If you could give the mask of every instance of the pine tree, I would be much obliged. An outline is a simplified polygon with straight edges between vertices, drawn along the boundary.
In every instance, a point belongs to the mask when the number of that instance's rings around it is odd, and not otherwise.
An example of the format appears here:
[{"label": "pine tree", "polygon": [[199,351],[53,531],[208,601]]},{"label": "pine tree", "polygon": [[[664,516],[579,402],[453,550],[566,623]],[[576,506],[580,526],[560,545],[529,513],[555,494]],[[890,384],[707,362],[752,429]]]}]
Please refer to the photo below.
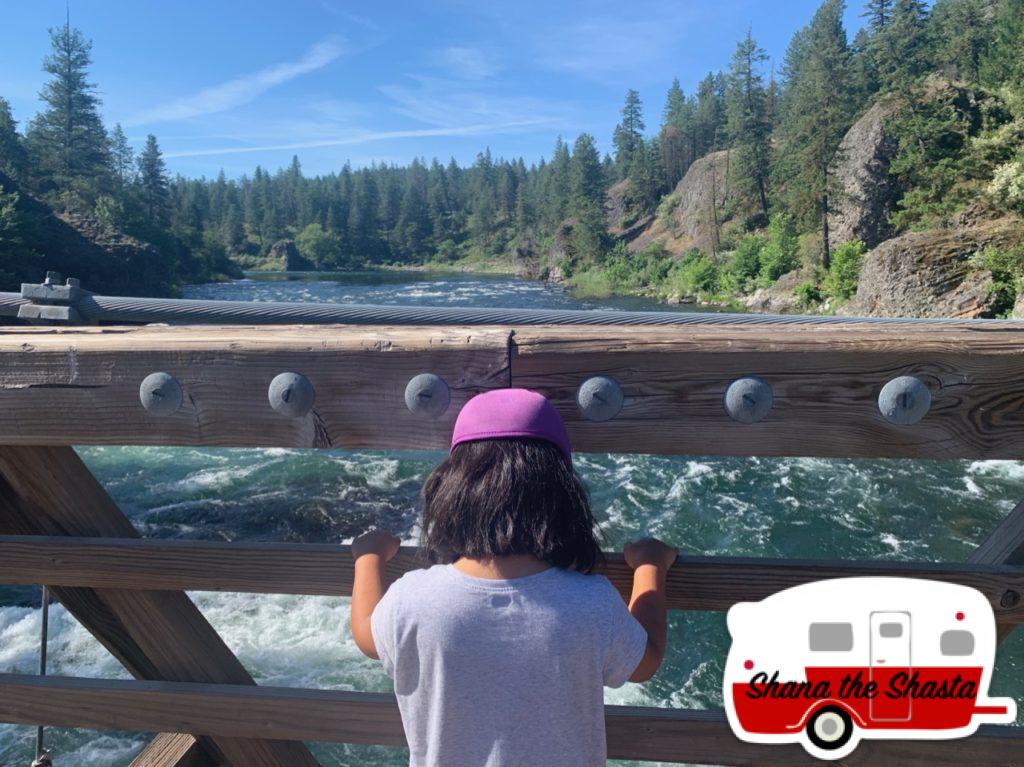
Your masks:
[{"label": "pine tree", "polygon": [[659,160],[659,150],[656,142],[641,141],[640,145],[636,148],[628,177],[630,181],[629,198],[632,207],[642,214],[652,212],[656,206],[658,200],[664,189],[664,176]]},{"label": "pine tree", "polygon": [[[134,152],[122,128],[121,124],[117,122],[111,134],[110,143],[111,162],[114,178],[122,189],[130,185],[134,179],[135,169],[135,161]],[[223,179],[223,170],[220,177]]]},{"label": "pine tree", "polygon": [[139,196],[151,226],[163,226],[167,223],[169,198],[166,167],[155,136],[149,133],[145,146],[138,159],[139,176],[138,180]]},{"label": "pine tree", "polygon": [[557,139],[551,162],[547,167],[546,204],[549,215],[548,220],[552,226],[556,226],[562,222],[568,213],[568,207],[570,192],[570,151],[560,136]]},{"label": "pine tree", "polygon": [[935,50],[931,54],[934,59],[944,65],[950,75],[973,85],[979,83],[981,63],[992,35],[991,25],[992,19],[990,0],[939,0],[933,8],[928,20],[931,42]]},{"label": "pine tree", "polygon": [[768,214],[769,141],[771,130],[767,117],[766,97],[762,77],[758,68],[768,57],[749,32],[738,44],[732,60],[726,106],[728,138],[734,154],[730,160],[730,173],[744,196],[755,198],[763,213]]},{"label": "pine tree", "polygon": [[822,266],[827,269],[830,263],[831,246],[828,223],[833,198],[838,186],[833,172],[840,143],[852,120],[852,91],[850,53],[842,20],[844,5],[842,0],[825,0],[808,26],[795,35],[787,52],[785,70],[787,78],[785,118],[780,133],[781,144],[780,159],[776,166],[790,211],[806,222],[818,221],[822,235]]},{"label": "pine tree", "polygon": [[659,137],[660,162],[665,174],[665,179],[668,186],[673,187],[679,182],[694,159],[692,146],[693,132],[693,105],[686,97],[676,77],[667,94],[665,107],[663,111],[663,122]]},{"label": "pine tree", "polygon": [[992,27],[990,44],[981,58],[979,69],[981,81],[990,87],[997,87],[1006,84],[1015,90],[1019,98],[1024,98],[1024,56],[1020,55],[1024,48],[1024,0],[1002,0],[996,6]]},{"label": "pine tree", "polygon": [[9,103],[4,98],[0,97],[0,171],[17,180],[22,180],[24,174],[28,168],[28,157],[21,139],[17,131],[17,124],[13,117]]},{"label": "pine tree", "polygon": [[570,213],[580,219],[600,219],[604,197],[604,181],[600,158],[593,137],[585,133],[576,138],[570,163]]},{"label": "pine tree", "polygon": [[642,117],[642,104],[637,90],[629,89],[626,95],[624,105],[621,112],[621,122],[616,126],[613,137],[613,143],[616,151],[615,160],[619,173],[620,178],[626,175],[632,163],[633,155],[643,140],[643,132],[645,127]]},{"label": "pine tree", "polygon": [[868,0],[861,16],[867,19],[867,26],[871,33],[877,33],[886,28],[892,20],[893,12],[893,8],[895,0]]},{"label": "pine tree", "polygon": [[39,93],[47,108],[32,120],[27,135],[28,144],[40,175],[54,186],[64,207],[90,207],[108,174],[109,162],[106,134],[99,115],[99,100],[95,93],[95,85],[89,82],[87,71],[91,61],[91,45],[78,30],[67,26],[50,30],[52,52],[44,59],[43,69],[52,76]]},{"label": "pine tree", "polygon": [[694,111],[695,159],[720,148],[724,142],[725,117],[723,100],[723,78],[710,73],[698,85],[696,106]]},{"label": "pine tree", "polygon": [[882,89],[900,93],[907,97],[917,80],[927,69],[927,49],[926,24],[927,12],[922,0],[895,0],[891,21],[874,36],[875,60],[877,64]]}]

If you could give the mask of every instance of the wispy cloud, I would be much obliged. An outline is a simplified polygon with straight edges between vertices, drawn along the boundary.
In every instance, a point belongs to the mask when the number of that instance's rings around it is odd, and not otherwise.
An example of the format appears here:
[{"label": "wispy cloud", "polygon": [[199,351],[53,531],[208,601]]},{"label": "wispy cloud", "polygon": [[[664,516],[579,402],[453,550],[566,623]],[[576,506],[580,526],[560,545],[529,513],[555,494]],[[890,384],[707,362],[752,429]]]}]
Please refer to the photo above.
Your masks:
[{"label": "wispy cloud", "polygon": [[492,77],[500,72],[501,68],[491,55],[478,48],[454,46],[445,48],[437,52],[437,59],[442,66],[455,76],[464,79],[474,80]]},{"label": "wispy cloud", "polygon": [[315,44],[297,61],[276,64],[247,75],[205,88],[195,93],[146,110],[125,121],[125,125],[137,125],[181,120],[225,111],[252,101],[271,88],[327,66],[341,55],[344,49],[340,38],[330,37]]},{"label": "wispy cloud", "polygon": [[415,75],[409,76],[407,84],[393,84],[381,86],[378,90],[391,100],[391,111],[421,123],[442,127],[475,123],[517,123],[528,121],[532,124],[557,124],[565,122],[565,101],[555,103],[530,96],[505,93],[496,88],[467,88],[466,84],[445,79]]},{"label": "wispy cloud", "polygon": [[164,157],[171,158],[198,157],[274,151],[292,151],[305,149],[356,145],[389,140],[430,137],[450,137],[510,133],[543,124],[544,120],[533,119],[499,124],[491,123],[439,128],[385,131],[358,131],[346,136],[298,142],[256,146],[243,146],[216,148],[208,148],[165,152]]}]

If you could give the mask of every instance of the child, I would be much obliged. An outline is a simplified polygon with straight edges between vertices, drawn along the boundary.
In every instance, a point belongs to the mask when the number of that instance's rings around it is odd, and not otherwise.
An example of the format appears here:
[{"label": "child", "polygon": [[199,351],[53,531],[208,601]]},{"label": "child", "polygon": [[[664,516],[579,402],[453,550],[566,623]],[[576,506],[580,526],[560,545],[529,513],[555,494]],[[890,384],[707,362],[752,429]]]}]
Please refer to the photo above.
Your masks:
[{"label": "child", "polygon": [[380,659],[394,685],[414,767],[594,767],[607,761],[602,687],[648,680],[662,663],[666,640],[665,576],[678,551],[652,538],[628,544],[623,554],[635,573],[629,608],[605,576],[588,574],[601,557],[587,492],[573,469],[567,430],[556,410],[542,395],[523,389],[499,389],[475,396],[462,408],[455,426],[449,457],[432,472],[423,488],[422,544],[434,561],[444,563],[406,573],[387,589],[383,565],[398,552],[399,539],[380,531],[369,532],[352,543],[355,565],[350,624],[356,644],[368,657]]}]

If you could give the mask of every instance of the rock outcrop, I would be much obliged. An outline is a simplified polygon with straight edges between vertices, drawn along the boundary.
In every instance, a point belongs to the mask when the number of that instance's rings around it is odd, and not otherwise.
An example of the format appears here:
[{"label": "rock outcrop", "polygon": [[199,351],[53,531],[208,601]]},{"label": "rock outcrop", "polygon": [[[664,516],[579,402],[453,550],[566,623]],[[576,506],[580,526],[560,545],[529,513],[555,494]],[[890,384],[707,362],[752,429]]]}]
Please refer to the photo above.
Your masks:
[{"label": "rock outcrop", "polygon": [[840,144],[835,172],[841,191],[834,199],[834,209],[828,220],[832,241],[840,243],[859,238],[870,248],[891,237],[894,232],[888,220],[898,198],[898,191],[889,173],[889,164],[897,149],[896,142],[886,131],[887,122],[900,111],[893,101],[881,101],[874,104],[851,127]]},{"label": "rock outcrop", "polygon": [[1024,242],[1024,222],[1014,216],[956,229],[938,229],[904,234],[884,242],[867,254],[861,271],[856,295],[839,313],[852,316],[901,316],[970,318],[993,316],[996,299],[991,292],[992,278],[989,272],[978,269],[971,258],[990,246],[1005,248]]},{"label": "rock outcrop", "polygon": [[800,284],[809,280],[800,270],[794,270],[783,275],[772,285],[766,288],[760,288],[743,300],[745,306],[749,311],[774,314],[800,313],[803,309],[795,291]]},{"label": "rock outcrop", "polygon": [[293,239],[282,239],[274,243],[269,250],[268,258],[280,264],[282,269],[286,271],[307,271],[314,270],[315,266],[301,255]]},{"label": "rock outcrop", "polygon": [[642,250],[654,242],[662,242],[670,253],[681,254],[695,247],[708,253],[717,250],[719,228],[723,209],[729,200],[728,177],[729,152],[723,150],[706,155],[694,162],[668,198],[663,200],[659,216],[629,240],[629,249],[634,252]]}]

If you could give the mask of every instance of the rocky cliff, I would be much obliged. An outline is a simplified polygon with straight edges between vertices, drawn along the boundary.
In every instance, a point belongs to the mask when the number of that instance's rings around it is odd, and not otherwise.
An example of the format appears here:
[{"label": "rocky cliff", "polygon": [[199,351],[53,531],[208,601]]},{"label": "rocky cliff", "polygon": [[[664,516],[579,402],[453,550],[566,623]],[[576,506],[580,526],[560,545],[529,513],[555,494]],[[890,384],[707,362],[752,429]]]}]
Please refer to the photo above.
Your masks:
[{"label": "rocky cliff", "polygon": [[630,232],[631,236],[625,236],[633,253],[642,250],[654,242],[661,242],[671,254],[681,254],[694,247],[709,253],[718,250],[718,234],[723,210],[729,200],[728,175],[729,151],[717,151],[695,161],[670,195],[663,200],[658,214],[639,231]]},{"label": "rocky cliff", "polygon": [[978,222],[955,228],[910,232],[885,241],[867,254],[861,271],[856,295],[839,313],[854,316],[901,316],[970,318],[992,316],[996,298],[991,294],[992,276],[972,263],[972,257],[990,246],[1004,248],[1024,242],[1024,222],[1014,216],[996,220]]}]

